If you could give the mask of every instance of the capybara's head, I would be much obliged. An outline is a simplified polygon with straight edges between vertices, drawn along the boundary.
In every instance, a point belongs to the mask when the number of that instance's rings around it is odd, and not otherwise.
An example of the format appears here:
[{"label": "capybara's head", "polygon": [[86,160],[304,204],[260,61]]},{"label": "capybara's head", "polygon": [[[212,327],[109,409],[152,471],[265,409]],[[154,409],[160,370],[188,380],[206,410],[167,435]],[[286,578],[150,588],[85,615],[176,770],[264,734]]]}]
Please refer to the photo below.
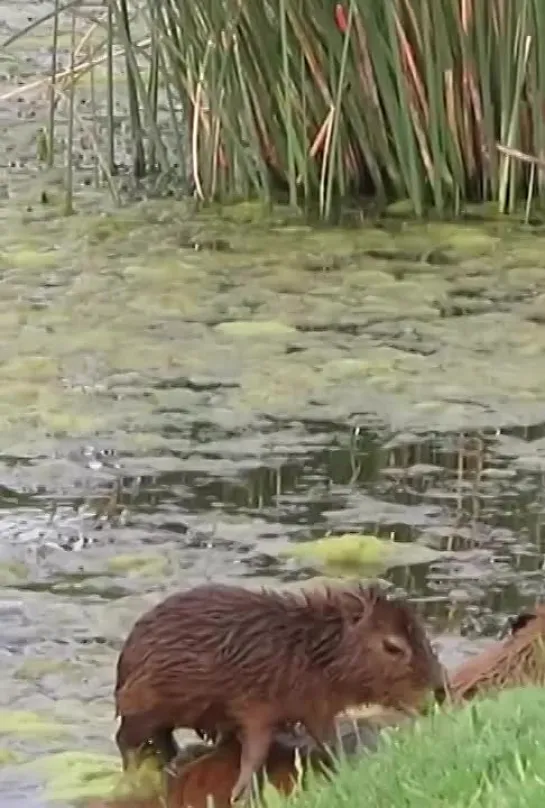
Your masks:
[{"label": "capybara's head", "polygon": [[349,689],[356,695],[359,687],[362,696],[365,692],[371,696],[359,698],[359,703],[368,700],[386,707],[412,711],[421,711],[432,692],[440,703],[445,699],[446,674],[431,645],[422,622],[409,602],[389,598],[376,587],[359,591],[363,602],[362,615],[350,626],[343,641],[345,674]]},{"label": "capybara's head", "polygon": [[508,635],[479,654],[462,663],[449,677],[449,690],[454,700],[458,701],[471,699],[479,694],[517,686],[530,685],[545,686],[545,605],[539,605],[535,609],[524,611],[510,620],[507,627]]}]

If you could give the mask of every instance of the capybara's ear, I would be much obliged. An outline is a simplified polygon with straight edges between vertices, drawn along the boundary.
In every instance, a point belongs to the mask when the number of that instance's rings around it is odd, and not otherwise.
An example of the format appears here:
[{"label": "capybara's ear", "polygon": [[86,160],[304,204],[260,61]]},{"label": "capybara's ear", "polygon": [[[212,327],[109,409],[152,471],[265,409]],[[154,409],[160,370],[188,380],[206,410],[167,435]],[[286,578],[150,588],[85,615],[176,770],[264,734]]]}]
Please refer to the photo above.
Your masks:
[{"label": "capybara's ear", "polygon": [[524,611],[510,618],[501,634],[501,638],[504,638],[509,635],[513,635],[522,629],[532,621],[536,619],[536,615],[535,612],[529,611]]},{"label": "capybara's ear", "polygon": [[376,583],[373,583],[366,588],[364,601],[366,607],[360,619],[368,619],[374,615],[376,607],[387,598],[386,593],[383,588]]},{"label": "capybara's ear", "polygon": [[388,598],[388,594],[384,586],[375,581],[369,585],[367,590],[369,599],[371,603],[375,603],[380,600]]}]

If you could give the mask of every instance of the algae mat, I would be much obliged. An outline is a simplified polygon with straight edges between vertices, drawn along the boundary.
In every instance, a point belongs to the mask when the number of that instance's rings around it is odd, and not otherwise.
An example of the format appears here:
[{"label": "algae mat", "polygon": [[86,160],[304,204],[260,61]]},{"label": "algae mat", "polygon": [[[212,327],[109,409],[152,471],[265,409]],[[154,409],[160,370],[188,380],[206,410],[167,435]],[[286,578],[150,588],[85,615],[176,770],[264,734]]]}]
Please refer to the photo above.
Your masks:
[{"label": "algae mat", "polygon": [[[468,231],[468,247],[459,228],[444,225],[406,227],[400,234],[372,228],[332,233],[297,227],[241,226],[210,217],[195,218],[182,206],[147,203],[124,213],[44,220],[9,209],[0,241],[0,264],[3,292],[0,304],[0,421],[5,435],[15,437],[30,428],[43,435],[67,436],[132,434],[131,440],[161,442],[158,424],[171,410],[182,427],[204,407],[214,416],[250,426],[260,417],[347,420],[376,415],[398,430],[423,427],[451,430],[469,426],[540,422],[545,412],[545,327],[540,313],[545,300],[545,275],[542,258],[545,236],[513,233],[502,236],[499,224]],[[436,266],[425,258],[430,243],[438,243],[450,262]],[[219,251],[205,245],[218,231],[230,248]]]},{"label": "algae mat", "polygon": [[[453,465],[420,448],[412,461],[400,459],[420,428],[442,430],[480,424],[494,435],[494,451],[509,457],[508,467],[491,469],[486,496],[503,497],[505,486],[528,486],[527,472],[541,472],[541,444],[495,434],[495,425],[535,423],[543,418],[543,327],[539,310],[545,287],[541,233],[505,232],[492,223],[461,229],[443,225],[327,232],[302,225],[280,209],[271,222],[250,206],[197,215],[186,205],[151,201],[124,211],[59,218],[53,208],[27,210],[29,200],[3,208],[4,227],[0,236],[0,412],[3,440],[0,575],[6,687],[0,690],[6,778],[15,766],[67,752],[113,755],[112,687],[116,653],[135,616],[167,589],[209,578],[224,580],[251,576],[255,583],[312,576],[316,571],[293,563],[281,553],[289,539],[320,538],[328,526],[352,534],[383,526],[425,537],[421,578],[395,571],[390,581],[411,592],[421,592],[428,575],[446,620],[454,603],[478,602],[494,558],[516,544],[515,523],[484,546],[468,539],[449,512],[448,482],[433,502],[438,472]],[[331,422],[346,432],[361,422],[372,425],[387,462],[380,461],[392,480],[398,466],[412,462],[410,474],[434,480],[421,504],[401,499],[381,482],[375,489],[350,467],[346,446],[338,467],[320,469],[329,486],[317,495],[311,459],[331,443]],[[515,561],[490,574],[490,590],[522,580]],[[300,509],[294,464],[308,470]]]}]

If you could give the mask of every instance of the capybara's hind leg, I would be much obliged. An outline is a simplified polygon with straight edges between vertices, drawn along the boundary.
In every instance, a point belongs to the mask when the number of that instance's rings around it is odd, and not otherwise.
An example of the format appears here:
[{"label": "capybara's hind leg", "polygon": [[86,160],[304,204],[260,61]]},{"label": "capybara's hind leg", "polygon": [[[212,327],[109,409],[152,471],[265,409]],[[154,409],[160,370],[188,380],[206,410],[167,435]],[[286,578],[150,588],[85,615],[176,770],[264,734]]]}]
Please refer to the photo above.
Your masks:
[{"label": "capybara's hind leg", "polygon": [[266,761],[273,735],[270,726],[246,724],[242,731],[240,767],[239,775],[231,794],[231,803],[246,795],[249,791],[253,775],[257,774]]}]

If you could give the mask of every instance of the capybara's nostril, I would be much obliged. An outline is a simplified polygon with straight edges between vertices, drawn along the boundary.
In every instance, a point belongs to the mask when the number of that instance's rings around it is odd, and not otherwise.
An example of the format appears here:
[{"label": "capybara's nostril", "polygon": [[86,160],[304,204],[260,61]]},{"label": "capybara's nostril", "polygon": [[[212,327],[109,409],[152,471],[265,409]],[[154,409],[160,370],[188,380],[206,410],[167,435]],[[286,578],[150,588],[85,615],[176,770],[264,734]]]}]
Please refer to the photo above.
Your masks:
[{"label": "capybara's nostril", "polygon": [[441,662],[436,652],[435,657],[434,674],[432,682],[432,688],[436,704],[442,705],[446,701],[449,694],[449,682],[447,670]]},{"label": "capybara's nostril", "polygon": [[434,694],[436,702],[441,705],[445,702],[447,695],[447,691],[444,685],[442,685],[434,690]]}]

